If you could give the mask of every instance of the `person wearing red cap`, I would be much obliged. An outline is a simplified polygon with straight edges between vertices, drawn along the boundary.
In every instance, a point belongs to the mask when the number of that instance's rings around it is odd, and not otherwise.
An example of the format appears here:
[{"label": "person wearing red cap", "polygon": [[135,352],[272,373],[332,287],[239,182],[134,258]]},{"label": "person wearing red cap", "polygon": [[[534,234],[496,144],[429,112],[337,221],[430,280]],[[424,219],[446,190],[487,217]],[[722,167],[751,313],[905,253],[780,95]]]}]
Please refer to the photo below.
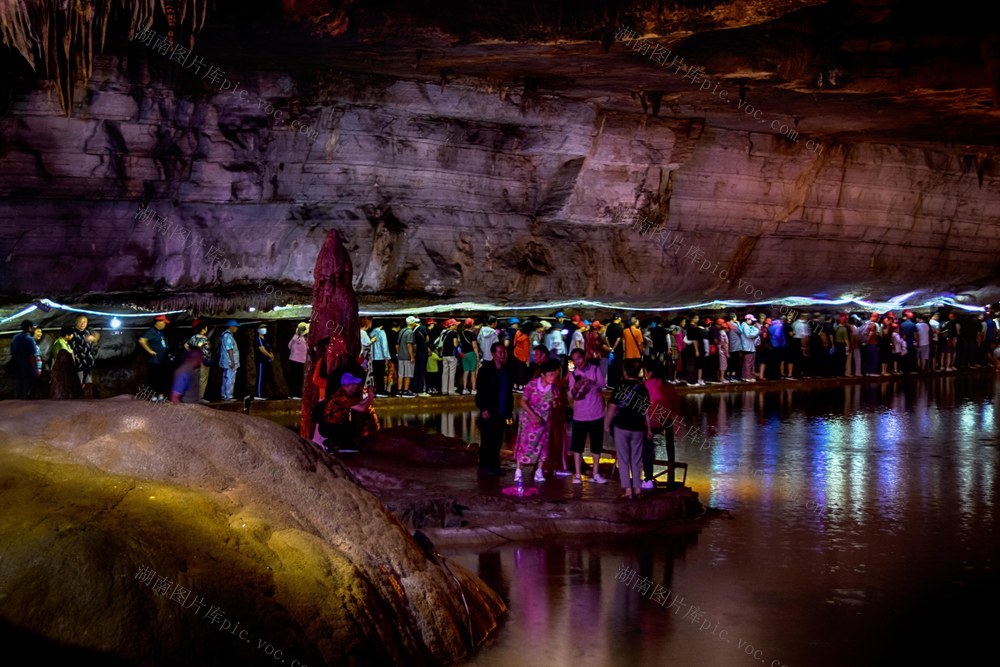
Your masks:
[{"label": "person wearing red cap", "polygon": [[153,326],[148,329],[139,340],[139,344],[147,355],[147,384],[156,396],[153,400],[165,400],[166,396],[170,389],[171,377],[171,371],[167,357],[168,347],[163,331],[169,322],[168,318],[164,315],[158,315],[155,319]]}]

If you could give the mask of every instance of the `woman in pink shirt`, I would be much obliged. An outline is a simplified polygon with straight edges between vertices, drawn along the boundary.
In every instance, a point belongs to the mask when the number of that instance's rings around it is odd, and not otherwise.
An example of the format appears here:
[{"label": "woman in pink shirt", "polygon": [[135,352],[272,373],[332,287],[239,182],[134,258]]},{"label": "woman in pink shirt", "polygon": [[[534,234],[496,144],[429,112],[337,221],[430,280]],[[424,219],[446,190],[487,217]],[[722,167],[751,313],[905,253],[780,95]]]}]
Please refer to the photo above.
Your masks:
[{"label": "woman in pink shirt", "polygon": [[309,324],[303,322],[298,325],[295,334],[289,342],[288,347],[290,351],[289,358],[289,391],[292,399],[300,399],[303,388],[304,367],[308,351],[308,334]]}]

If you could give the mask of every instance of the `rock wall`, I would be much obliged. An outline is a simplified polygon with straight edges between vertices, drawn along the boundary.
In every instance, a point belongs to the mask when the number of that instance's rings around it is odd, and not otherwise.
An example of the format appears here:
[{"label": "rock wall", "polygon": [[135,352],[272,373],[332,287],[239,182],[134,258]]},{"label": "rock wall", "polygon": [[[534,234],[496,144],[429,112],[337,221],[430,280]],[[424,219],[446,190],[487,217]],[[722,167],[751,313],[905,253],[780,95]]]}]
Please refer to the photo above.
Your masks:
[{"label": "rock wall", "polygon": [[[604,101],[512,92],[469,81],[431,83],[326,71],[307,94],[290,72],[246,73],[241,85],[311,129],[297,133],[239,95],[204,91],[137,46],[124,55],[97,57],[93,77],[72,117],[62,116],[52,90],[37,90],[16,100],[0,123],[0,296],[9,303],[43,295],[66,299],[111,294],[155,303],[197,301],[207,308],[229,297],[261,307],[283,302],[308,303],[314,260],[328,228],[341,230],[352,257],[358,296],[366,306],[433,304],[446,300],[513,304],[579,298],[647,305],[673,305],[717,299],[771,300],[791,295],[890,297],[913,291],[964,293],[981,300],[997,296],[1000,196],[994,163],[964,156],[943,145],[793,143],[781,137],[707,126],[696,118],[652,117]],[[614,215],[637,210],[671,230],[669,238],[641,234]]]}]

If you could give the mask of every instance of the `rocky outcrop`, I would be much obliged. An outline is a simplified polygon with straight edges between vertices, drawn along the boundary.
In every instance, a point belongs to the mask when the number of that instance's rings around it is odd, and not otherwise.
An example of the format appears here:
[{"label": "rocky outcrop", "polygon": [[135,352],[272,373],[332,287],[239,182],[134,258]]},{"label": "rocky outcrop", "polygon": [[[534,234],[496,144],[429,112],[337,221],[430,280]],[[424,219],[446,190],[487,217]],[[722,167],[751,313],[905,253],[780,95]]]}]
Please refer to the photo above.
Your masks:
[{"label": "rocky outcrop", "polygon": [[189,405],[156,405],[123,398],[95,402],[5,402],[0,407],[0,529],[5,547],[0,564],[0,631],[11,646],[61,647],[70,656],[98,655],[109,664],[270,664],[279,659],[308,664],[432,664],[463,656],[493,628],[505,605],[480,581],[454,564],[434,564],[379,502],[356,484],[341,465],[292,433],[266,421]]}]

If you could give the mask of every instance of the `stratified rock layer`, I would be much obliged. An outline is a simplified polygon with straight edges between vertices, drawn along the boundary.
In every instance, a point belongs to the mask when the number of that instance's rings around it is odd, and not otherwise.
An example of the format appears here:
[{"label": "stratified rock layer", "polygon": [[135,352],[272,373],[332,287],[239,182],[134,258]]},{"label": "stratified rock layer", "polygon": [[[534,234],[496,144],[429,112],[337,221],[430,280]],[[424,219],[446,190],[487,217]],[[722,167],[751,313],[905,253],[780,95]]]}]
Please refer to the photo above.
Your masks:
[{"label": "stratified rock layer", "polygon": [[285,429],[265,421],[188,405],[156,405],[123,398],[97,402],[6,402],[0,405],[0,524],[4,550],[0,560],[0,627],[8,638],[67,648],[71,655],[100,655],[102,659],[145,665],[274,664],[276,650],[287,664],[428,664],[452,660],[483,639],[506,607],[480,580],[449,563],[453,576],[431,561],[376,499],[356,485],[341,465]]}]

